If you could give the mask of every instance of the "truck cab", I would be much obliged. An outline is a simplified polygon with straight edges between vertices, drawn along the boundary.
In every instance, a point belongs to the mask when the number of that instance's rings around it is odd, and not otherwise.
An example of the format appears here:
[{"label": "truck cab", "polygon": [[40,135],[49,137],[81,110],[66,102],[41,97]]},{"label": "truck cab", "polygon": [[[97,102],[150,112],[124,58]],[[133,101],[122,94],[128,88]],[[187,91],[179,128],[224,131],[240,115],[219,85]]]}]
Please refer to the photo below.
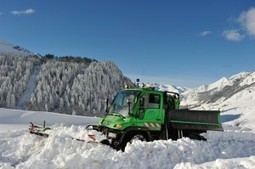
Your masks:
[{"label": "truck cab", "polygon": [[[100,124],[100,128],[106,136],[115,146],[119,146],[133,139],[145,140],[148,141],[156,139],[160,139],[162,129],[165,123],[165,111],[168,109],[179,109],[180,102],[178,93],[157,91],[152,88],[135,88],[129,89],[122,90],[116,95],[109,108],[106,116],[101,120]],[[166,101],[170,104],[165,104]],[[165,106],[168,105],[168,107]]]}]

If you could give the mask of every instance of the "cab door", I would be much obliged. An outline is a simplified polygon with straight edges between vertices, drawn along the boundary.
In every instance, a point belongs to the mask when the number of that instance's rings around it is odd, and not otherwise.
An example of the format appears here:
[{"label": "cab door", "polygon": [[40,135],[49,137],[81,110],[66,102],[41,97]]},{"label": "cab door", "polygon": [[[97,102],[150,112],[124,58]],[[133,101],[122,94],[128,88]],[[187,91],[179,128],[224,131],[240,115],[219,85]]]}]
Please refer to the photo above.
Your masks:
[{"label": "cab door", "polygon": [[162,96],[160,94],[148,93],[144,93],[146,94],[142,95],[140,102],[139,114],[138,115],[137,121],[140,126],[146,127],[150,129],[151,130],[161,130],[161,125],[163,124],[163,120],[162,103],[161,105],[162,100]]}]

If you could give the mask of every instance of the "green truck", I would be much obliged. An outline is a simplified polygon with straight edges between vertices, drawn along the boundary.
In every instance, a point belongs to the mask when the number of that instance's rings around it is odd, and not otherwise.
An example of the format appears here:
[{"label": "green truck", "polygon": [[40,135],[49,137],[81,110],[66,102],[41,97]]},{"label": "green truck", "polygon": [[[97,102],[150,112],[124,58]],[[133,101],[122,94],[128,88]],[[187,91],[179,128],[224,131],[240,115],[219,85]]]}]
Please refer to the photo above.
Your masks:
[{"label": "green truck", "polygon": [[205,140],[200,134],[210,130],[222,131],[223,130],[220,119],[220,111],[213,111],[180,109],[180,96],[178,93],[165,91],[158,91],[153,88],[133,88],[129,89],[125,89],[118,92],[107,110],[107,113],[104,118],[100,121],[99,125],[89,126],[89,127],[101,132],[105,135],[107,139],[102,141],[101,142],[110,146],[118,150],[124,150],[127,143],[135,140],[150,141],[163,139],[164,140],[171,139],[175,140],[182,137],[188,137],[192,139]]},{"label": "green truck", "polygon": [[[136,140],[147,141],[172,139],[173,140],[184,137],[188,137],[192,139],[203,140],[207,140],[199,134],[207,132],[209,130],[221,131],[223,130],[220,119],[220,111],[204,110],[196,110],[180,109],[180,96],[178,93],[165,91],[159,91],[152,88],[137,88],[126,89],[119,91],[108,108],[107,109],[107,113],[103,119],[99,123],[99,125],[91,125],[87,126],[87,129],[93,129],[103,133],[107,137],[100,143],[108,145],[117,150],[124,150],[127,143]],[[51,128],[45,126],[45,121],[43,126],[36,125],[31,122],[29,129],[30,133],[46,137],[50,136],[48,132]],[[97,142],[93,135],[89,135],[93,142]],[[72,138],[79,141],[87,141],[82,139]]]}]

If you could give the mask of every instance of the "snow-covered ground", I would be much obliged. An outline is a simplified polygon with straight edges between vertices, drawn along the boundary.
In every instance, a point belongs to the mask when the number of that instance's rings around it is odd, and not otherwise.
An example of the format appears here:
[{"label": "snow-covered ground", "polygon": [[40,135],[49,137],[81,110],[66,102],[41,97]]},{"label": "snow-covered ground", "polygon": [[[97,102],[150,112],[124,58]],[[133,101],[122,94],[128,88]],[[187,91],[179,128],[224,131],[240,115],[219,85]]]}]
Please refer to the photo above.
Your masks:
[{"label": "snow-covered ground", "polygon": [[[116,151],[105,145],[77,141],[72,138],[81,138],[86,140],[87,132],[93,132],[85,129],[85,125],[98,123],[100,119],[95,117],[73,116],[44,112],[36,112],[17,110],[0,109],[0,168],[40,168],[44,169],[67,168],[86,168],[90,169],[97,168],[113,169],[126,168],[173,168],[177,169],[184,168],[225,168],[255,168],[255,136],[254,129],[246,130],[231,123],[240,118],[238,115],[225,114],[223,117],[225,132],[209,132],[204,136],[208,138],[206,142],[202,141],[191,140],[187,138],[183,138],[176,141],[169,140],[165,141],[144,142],[138,141],[127,145],[125,152]],[[54,129],[50,131],[50,135],[47,139],[40,136],[29,134],[28,129],[29,122],[32,121],[41,125],[44,119],[48,125],[53,125]],[[103,139],[100,133],[94,132],[97,140]]]},{"label": "snow-covered ground", "polygon": [[77,116],[73,116],[56,113],[48,112],[30,111],[20,110],[4,109],[0,108],[0,127],[1,125],[0,131],[4,131],[11,132],[13,128],[14,129],[27,129],[30,122],[32,122],[36,124],[43,124],[43,121],[46,121],[46,125],[63,124],[67,126],[74,125],[82,125],[97,124],[100,119],[100,118],[93,117]]}]

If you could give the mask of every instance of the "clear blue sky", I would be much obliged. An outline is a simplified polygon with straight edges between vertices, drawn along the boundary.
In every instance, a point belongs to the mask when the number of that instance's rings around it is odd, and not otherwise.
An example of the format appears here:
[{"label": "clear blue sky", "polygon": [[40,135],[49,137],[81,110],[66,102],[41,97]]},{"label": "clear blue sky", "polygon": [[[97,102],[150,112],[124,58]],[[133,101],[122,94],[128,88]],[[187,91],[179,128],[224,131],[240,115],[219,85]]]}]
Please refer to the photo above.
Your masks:
[{"label": "clear blue sky", "polygon": [[255,0],[183,0],[59,0],[0,0],[0,39],[12,44],[21,46],[33,52],[44,55],[49,53],[59,56],[67,55],[84,56],[102,61],[110,60],[117,64],[124,74],[134,79],[139,76],[144,82],[156,82],[191,87],[197,87],[203,84],[209,84],[224,76],[228,77],[242,71],[255,71]]}]

